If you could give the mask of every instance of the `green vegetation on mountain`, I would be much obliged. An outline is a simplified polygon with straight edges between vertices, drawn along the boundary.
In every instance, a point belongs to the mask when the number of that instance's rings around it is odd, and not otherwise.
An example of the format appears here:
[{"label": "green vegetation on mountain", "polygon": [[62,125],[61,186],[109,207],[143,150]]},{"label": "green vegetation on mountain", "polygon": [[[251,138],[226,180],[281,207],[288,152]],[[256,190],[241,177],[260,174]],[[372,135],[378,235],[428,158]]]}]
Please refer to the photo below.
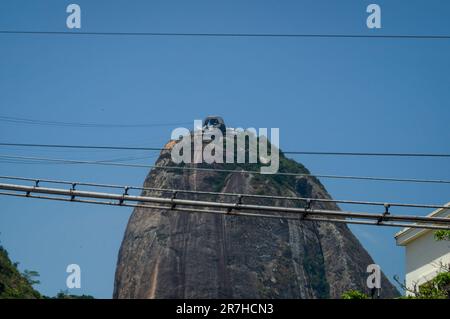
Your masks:
[{"label": "green vegetation on mountain", "polygon": [[0,245],[0,299],[36,299],[42,297],[38,291],[33,288],[33,285],[39,283],[35,278],[38,276],[37,272],[26,270],[23,274],[17,269],[18,264],[11,261],[6,250]]}]

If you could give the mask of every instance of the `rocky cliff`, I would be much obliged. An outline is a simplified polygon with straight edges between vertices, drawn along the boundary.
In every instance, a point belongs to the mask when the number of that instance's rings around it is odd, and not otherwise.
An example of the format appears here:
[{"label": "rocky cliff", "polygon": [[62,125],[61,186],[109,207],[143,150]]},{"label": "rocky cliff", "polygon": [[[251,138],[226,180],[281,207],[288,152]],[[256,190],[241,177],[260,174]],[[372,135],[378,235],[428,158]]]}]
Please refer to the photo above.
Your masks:
[{"label": "rocky cliff", "polygon": [[[130,218],[119,253],[115,279],[114,298],[339,298],[344,291],[355,289],[366,292],[367,265],[375,263],[346,225],[335,223],[220,215],[174,211],[167,209],[136,208]],[[331,198],[317,178],[301,177],[184,170],[158,170],[149,172],[143,187],[290,196],[318,198]],[[301,164],[280,155],[280,172],[309,173]],[[301,207],[303,203],[254,199],[244,199],[244,203],[274,204]],[[392,297],[399,294],[383,274],[381,297]],[[163,151],[157,161],[159,166],[173,166],[169,151]],[[179,198],[214,200],[210,195],[180,195]],[[238,164],[213,164],[204,167],[236,169]],[[334,203],[318,203],[313,207],[338,210]],[[254,170],[256,165],[239,165],[239,169]],[[143,191],[143,195],[161,195],[152,191]]]}]

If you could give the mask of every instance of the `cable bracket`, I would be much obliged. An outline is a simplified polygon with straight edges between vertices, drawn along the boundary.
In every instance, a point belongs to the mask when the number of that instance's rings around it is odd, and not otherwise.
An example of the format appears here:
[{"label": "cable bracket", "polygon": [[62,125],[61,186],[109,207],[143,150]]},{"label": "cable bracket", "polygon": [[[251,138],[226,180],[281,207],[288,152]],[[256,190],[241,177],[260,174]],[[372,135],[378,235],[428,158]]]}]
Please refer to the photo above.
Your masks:
[{"label": "cable bracket", "polygon": [[172,210],[176,207],[176,203],[174,203],[175,198],[176,199],[178,192],[179,191],[175,191],[172,193],[171,200],[172,204],[171,205],[171,210]]},{"label": "cable bracket", "polygon": [[72,188],[71,186],[70,192],[72,193],[71,197],[71,201],[73,201],[75,199],[75,195],[73,193],[76,189],[77,183],[72,183]]},{"label": "cable bracket", "polygon": [[243,196],[242,195],[238,195],[237,198],[237,200],[235,204],[234,203],[234,207],[231,207],[227,208],[227,214],[231,213],[233,209],[237,209],[237,211],[240,207],[240,206],[242,203]]},{"label": "cable bracket", "polygon": [[386,203],[384,205],[385,210],[384,212],[379,218],[377,222],[377,225],[380,225],[385,219],[389,214],[390,216],[389,207],[390,209],[390,204]]},{"label": "cable bracket", "polygon": [[129,186],[125,186],[124,189],[124,193],[123,191],[122,197],[119,201],[119,205],[123,205],[124,201],[125,201],[125,197],[128,196],[128,192],[130,188]]},{"label": "cable bracket", "polygon": [[300,220],[305,220],[308,214],[311,209],[312,201],[311,199],[307,199],[306,202],[305,210],[303,214],[301,214],[301,216]]}]

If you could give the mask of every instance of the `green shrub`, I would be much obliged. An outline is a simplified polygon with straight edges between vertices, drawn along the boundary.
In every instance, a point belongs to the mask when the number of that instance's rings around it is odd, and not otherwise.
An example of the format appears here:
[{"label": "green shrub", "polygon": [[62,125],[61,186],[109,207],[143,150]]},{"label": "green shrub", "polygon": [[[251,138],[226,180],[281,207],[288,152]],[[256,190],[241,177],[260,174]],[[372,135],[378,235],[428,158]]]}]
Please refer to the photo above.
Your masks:
[{"label": "green shrub", "polygon": [[369,299],[369,296],[359,291],[355,290],[350,290],[345,292],[341,295],[341,299]]},{"label": "green shrub", "polygon": [[450,230],[440,230],[435,232],[435,239],[438,241],[450,240]]}]

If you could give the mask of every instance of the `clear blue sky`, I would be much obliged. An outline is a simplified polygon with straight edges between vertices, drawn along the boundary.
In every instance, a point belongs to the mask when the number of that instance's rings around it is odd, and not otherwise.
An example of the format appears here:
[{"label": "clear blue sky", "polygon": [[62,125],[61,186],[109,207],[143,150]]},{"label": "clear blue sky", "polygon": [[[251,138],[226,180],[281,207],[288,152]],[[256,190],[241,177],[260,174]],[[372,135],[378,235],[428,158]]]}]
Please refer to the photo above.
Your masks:
[{"label": "clear blue sky", "polygon": [[[450,104],[450,40],[207,38],[180,38],[0,35],[0,115],[53,121],[133,124],[187,122],[212,114],[221,114],[230,126],[253,127],[279,127],[282,150],[294,150],[396,152],[450,152]],[[386,34],[450,34],[450,2],[425,0],[417,1],[288,1],[225,0],[219,1],[85,1],[34,1],[2,0],[0,4],[0,30],[65,30],[66,6],[73,2],[82,6],[82,31],[290,33]],[[66,266],[72,262],[82,267],[82,289],[70,293],[86,293],[105,298],[111,297],[117,254],[131,209],[0,197],[0,240],[21,268],[37,270],[41,274],[39,290],[50,296],[65,288]],[[131,145],[161,147],[169,138],[172,127],[116,129],[47,127],[0,123],[0,142]],[[314,173],[450,179],[449,159],[402,159],[295,156]],[[450,186],[436,185],[322,180],[334,198],[442,204],[450,201]],[[133,185],[142,185],[147,169],[72,165],[36,165],[0,163],[0,174]],[[357,226],[351,228],[390,278],[395,274],[404,275],[404,251],[395,245],[393,234],[400,229]],[[145,152],[42,150],[29,150],[1,147],[0,153],[82,159],[106,159],[127,156],[146,156]],[[367,30],[365,6],[373,2],[382,6],[382,31]],[[425,214],[430,212],[397,210],[397,213]],[[135,162],[151,164],[154,158]]]}]

